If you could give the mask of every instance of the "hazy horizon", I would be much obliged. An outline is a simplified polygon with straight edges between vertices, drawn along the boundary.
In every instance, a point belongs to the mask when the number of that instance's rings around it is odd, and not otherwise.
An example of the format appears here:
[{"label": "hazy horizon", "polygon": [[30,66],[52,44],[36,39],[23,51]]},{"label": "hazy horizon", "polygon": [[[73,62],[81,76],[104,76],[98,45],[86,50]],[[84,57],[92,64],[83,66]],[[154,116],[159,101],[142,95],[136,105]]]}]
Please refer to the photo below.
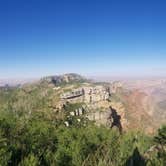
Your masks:
[{"label": "hazy horizon", "polygon": [[[162,80],[162,79],[166,81],[166,76],[155,76],[151,77],[149,76],[142,77],[135,76],[127,76],[129,77],[123,76],[119,76],[103,75],[80,75],[88,79],[92,80],[96,82],[111,82],[118,81],[127,82],[125,83],[132,81],[142,81],[142,83],[146,80],[153,81]],[[9,78],[0,78],[0,87],[2,87],[6,85],[12,86],[21,85],[28,83],[34,83],[47,76],[55,76],[59,75],[70,74],[70,73],[61,73],[57,74],[49,75],[34,77],[23,77],[15,78],[17,77]],[[76,73],[74,74],[78,74],[80,73]]]}]

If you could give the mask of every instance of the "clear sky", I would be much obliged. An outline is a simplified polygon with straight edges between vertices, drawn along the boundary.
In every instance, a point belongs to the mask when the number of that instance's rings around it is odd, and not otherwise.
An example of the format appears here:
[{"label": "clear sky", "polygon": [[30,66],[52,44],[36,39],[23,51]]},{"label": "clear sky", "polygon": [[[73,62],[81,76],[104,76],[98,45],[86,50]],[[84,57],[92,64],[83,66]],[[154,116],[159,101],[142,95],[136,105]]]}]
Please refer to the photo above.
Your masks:
[{"label": "clear sky", "polygon": [[166,1],[156,0],[0,0],[0,78],[17,77],[32,77],[73,72],[85,75],[98,75],[121,76],[166,76]]}]

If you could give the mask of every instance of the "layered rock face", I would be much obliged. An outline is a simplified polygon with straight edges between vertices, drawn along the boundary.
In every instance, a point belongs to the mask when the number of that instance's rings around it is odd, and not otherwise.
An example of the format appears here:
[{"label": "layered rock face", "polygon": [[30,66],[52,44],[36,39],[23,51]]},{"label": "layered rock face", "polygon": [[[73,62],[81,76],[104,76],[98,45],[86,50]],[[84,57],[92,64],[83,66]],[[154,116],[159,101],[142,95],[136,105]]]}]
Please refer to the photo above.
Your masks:
[{"label": "layered rock face", "polygon": [[63,101],[63,98],[65,100],[69,100],[78,98],[84,96],[84,89],[82,88],[78,88],[80,89],[75,89],[73,90],[62,94],[60,97]]},{"label": "layered rock face", "polygon": [[94,87],[82,87],[78,89],[75,89],[69,92],[62,94],[61,97],[62,100],[73,101],[71,100],[76,100],[80,99],[82,102],[89,103],[94,103],[96,102],[108,100],[110,96],[110,93],[108,89],[103,86],[96,86]]},{"label": "layered rock face", "polygon": [[88,103],[94,103],[96,102],[108,100],[110,95],[109,91],[103,86],[97,86],[93,87],[86,87],[82,88],[84,89],[84,101]]}]

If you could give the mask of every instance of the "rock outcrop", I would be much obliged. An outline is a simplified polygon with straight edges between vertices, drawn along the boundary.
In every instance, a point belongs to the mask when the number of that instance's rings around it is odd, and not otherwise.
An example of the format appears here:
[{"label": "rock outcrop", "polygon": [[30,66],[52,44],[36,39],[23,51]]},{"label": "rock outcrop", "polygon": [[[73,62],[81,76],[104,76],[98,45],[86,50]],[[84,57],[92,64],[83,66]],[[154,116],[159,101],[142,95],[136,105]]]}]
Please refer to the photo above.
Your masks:
[{"label": "rock outcrop", "polygon": [[110,96],[110,92],[109,91],[106,87],[102,86],[93,86],[95,87],[89,86],[91,87],[87,86],[83,86],[85,87],[81,87],[77,89],[75,89],[71,91],[64,93],[60,96],[62,100],[66,100],[68,101],[80,99],[82,102],[89,103],[96,103],[96,102],[108,100]]},{"label": "rock outcrop", "polygon": [[41,80],[41,81],[45,81],[49,83],[52,83],[57,86],[60,85],[71,83],[84,82],[88,80],[83,77],[79,75],[74,73],[69,73],[71,74],[67,74],[56,76],[49,76],[42,79]]}]

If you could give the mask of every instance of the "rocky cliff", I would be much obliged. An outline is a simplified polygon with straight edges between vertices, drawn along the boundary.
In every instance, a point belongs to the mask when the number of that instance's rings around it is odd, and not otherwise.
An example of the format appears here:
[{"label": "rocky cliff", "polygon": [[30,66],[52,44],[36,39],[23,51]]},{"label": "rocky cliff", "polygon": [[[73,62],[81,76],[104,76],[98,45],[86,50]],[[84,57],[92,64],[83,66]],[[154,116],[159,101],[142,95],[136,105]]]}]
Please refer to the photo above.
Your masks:
[{"label": "rocky cliff", "polygon": [[[165,97],[165,93],[162,91],[150,91],[151,93],[144,92],[143,90],[134,88],[130,89],[126,89],[121,82],[117,81],[112,83],[100,83],[90,82],[85,79],[79,75],[75,74],[66,74],[61,76],[57,76],[45,77],[40,83],[40,87],[49,88],[51,92],[51,96],[49,98],[50,104],[49,104],[53,111],[60,111],[66,103],[70,103],[75,104],[79,103],[86,106],[85,114],[90,120],[94,120],[98,125],[102,124],[107,125],[110,114],[110,107],[115,110],[117,115],[124,130],[142,129],[148,133],[152,133],[164,122],[164,118],[160,118],[165,116],[162,111],[165,107],[165,103],[163,99]],[[149,98],[150,94],[156,94],[153,96],[160,96],[160,100],[156,100],[156,98],[150,97]],[[110,118],[112,124],[114,120]],[[77,108],[79,111],[82,108]],[[158,105],[155,105],[157,101]],[[71,114],[77,114],[76,112]]]},{"label": "rocky cliff", "polygon": [[57,86],[59,85],[63,85],[71,83],[78,83],[87,81],[88,80],[83,77],[79,75],[74,73],[69,73],[71,74],[67,74],[55,76],[50,76],[42,78],[41,81],[44,82],[52,83]]}]

